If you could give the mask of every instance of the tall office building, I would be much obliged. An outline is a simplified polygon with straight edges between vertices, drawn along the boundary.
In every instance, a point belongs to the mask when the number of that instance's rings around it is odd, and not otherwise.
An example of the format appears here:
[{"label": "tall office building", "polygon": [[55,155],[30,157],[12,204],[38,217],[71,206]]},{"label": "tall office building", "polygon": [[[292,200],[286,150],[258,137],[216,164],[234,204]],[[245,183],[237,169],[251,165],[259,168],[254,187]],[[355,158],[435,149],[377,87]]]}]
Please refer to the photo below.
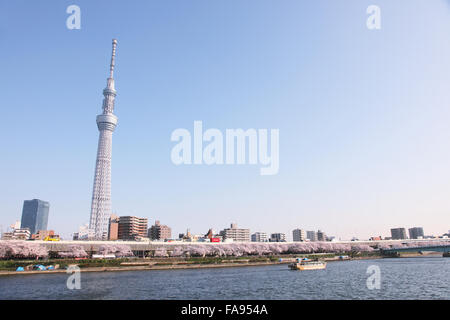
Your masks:
[{"label": "tall office building", "polygon": [[28,228],[31,234],[35,234],[40,230],[47,230],[48,219],[49,209],[49,202],[44,201],[37,199],[31,200],[24,200],[21,221],[21,228]]},{"label": "tall office building", "polygon": [[113,73],[115,64],[115,55],[117,40],[112,40],[112,53],[109,78],[107,78],[107,85],[103,92],[104,97],[103,104],[103,113],[97,116],[96,120],[99,132],[99,136],[95,172],[92,198],[89,229],[93,230],[94,238],[98,240],[105,239],[108,233],[109,221],[111,213],[111,169],[112,135],[118,121],[117,117],[113,114],[116,91],[114,85]]},{"label": "tall office building", "polygon": [[391,236],[393,240],[396,240],[407,239],[406,230],[405,228],[392,228],[391,231]]},{"label": "tall office building", "polygon": [[306,235],[306,231],[301,229],[297,229],[293,230],[293,241],[295,242],[302,241],[306,241],[307,237]]},{"label": "tall office building", "polygon": [[420,239],[424,238],[424,232],[422,227],[414,227],[409,229],[408,228],[409,234],[409,238],[412,239]]}]

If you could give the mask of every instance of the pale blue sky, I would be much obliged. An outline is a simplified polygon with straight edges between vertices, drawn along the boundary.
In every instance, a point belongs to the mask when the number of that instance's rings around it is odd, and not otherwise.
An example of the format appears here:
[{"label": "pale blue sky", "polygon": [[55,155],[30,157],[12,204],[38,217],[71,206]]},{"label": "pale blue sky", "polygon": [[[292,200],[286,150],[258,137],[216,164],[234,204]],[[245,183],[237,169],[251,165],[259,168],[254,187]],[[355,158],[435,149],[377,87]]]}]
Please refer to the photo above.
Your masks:
[{"label": "pale blue sky", "polygon": [[[113,137],[112,192],[113,209],[120,215],[144,216],[171,226],[175,236],[189,228],[195,233],[205,233],[211,227],[218,231],[233,222],[252,231],[284,232],[291,236],[292,229],[323,230],[328,234],[344,238],[388,235],[391,227],[423,226],[426,234],[441,234],[450,229],[450,4],[443,0],[252,1],[155,1],[1,1],[0,6],[0,95],[1,125],[0,225],[4,228],[20,218],[23,200],[37,198],[50,201],[49,227],[67,236],[88,221],[98,135],[94,117],[101,112],[102,91],[106,83],[112,38],[118,38],[115,78],[118,93],[115,111],[120,120]],[[202,120],[205,128],[278,128],[280,132],[280,172],[274,176],[259,176],[259,166],[174,166],[170,161],[171,132],[179,127],[192,130],[193,120]],[[66,9],[71,3],[81,6],[81,30],[67,30]],[[366,29],[366,9],[371,3],[381,7],[381,30]]]}]

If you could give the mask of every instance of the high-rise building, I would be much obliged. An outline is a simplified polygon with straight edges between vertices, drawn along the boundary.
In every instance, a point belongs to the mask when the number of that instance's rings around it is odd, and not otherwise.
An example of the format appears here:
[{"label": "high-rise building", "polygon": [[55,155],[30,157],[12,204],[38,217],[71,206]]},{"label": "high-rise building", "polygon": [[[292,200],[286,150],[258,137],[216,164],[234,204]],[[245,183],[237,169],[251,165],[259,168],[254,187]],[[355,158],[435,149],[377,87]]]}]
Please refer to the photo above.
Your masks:
[{"label": "high-rise building", "polygon": [[286,235],[283,233],[272,233],[270,237],[270,242],[286,242]]},{"label": "high-rise building", "polygon": [[114,108],[114,104],[116,93],[114,82],[113,74],[115,63],[115,53],[117,41],[114,39],[112,43],[112,53],[109,78],[107,78],[107,85],[103,92],[104,97],[103,104],[103,113],[97,116],[96,121],[99,132],[99,136],[95,172],[91,208],[89,228],[93,230],[95,239],[100,240],[106,238],[108,233],[109,221],[111,213],[111,165],[112,143],[112,134],[117,124],[118,118],[113,114]]},{"label": "high-rise building", "polygon": [[156,220],[154,225],[149,228],[148,233],[148,237],[152,240],[161,240],[170,239],[171,237],[171,228],[166,225],[162,225],[161,226],[160,221]]},{"label": "high-rise building", "polygon": [[306,235],[306,231],[301,229],[297,229],[293,230],[293,240],[294,242],[301,241],[306,241],[307,237]]},{"label": "high-rise building", "polygon": [[392,228],[391,231],[391,236],[393,240],[407,239],[406,230],[405,228]]},{"label": "high-rise building", "polygon": [[424,232],[422,227],[413,227],[408,229],[409,233],[409,238],[412,239],[423,239],[424,237]]},{"label": "high-rise building", "polygon": [[108,240],[112,240],[112,241],[120,239],[119,238],[119,217],[116,215],[112,214],[110,218],[108,233]]},{"label": "high-rise building", "polygon": [[327,239],[327,237],[325,233],[320,230],[318,230],[317,233],[317,241],[326,241]]},{"label": "high-rise building", "polygon": [[264,232],[255,232],[255,233],[251,235],[251,241],[254,242],[267,242],[268,240],[267,234]]},{"label": "high-rise building", "polygon": [[313,241],[317,241],[317,233],[314,231],[306,231],[306,236],[308,240]]},{"label": "high-rise building", "polygon": [[147,235],[147,228],[148,222],[147,218],[140,218],[133,216],[120,216],[118,220],[118,239],[123,240],[135,240],[138,238],[145,238]]},{"label": "high-rise building", "polygon": [[42,230],[47,230],[48,219],[49,211],[49,202],[44,201],[37,199],[31,200],[25,200],[23,206],[21,222],[21,228],[28,228],[31,234],[37,233],[37,231]]},{"label": "high-rise building", "polygon": [[232,223],[230,228],[227,228],[221,231],[220,232],[220,236],[221,235],[224,241],[226,241],[230,239],[233,241],[240,242],[249,242],[250,240],[250,229],[242,229],[238,228],[236,223]]}]

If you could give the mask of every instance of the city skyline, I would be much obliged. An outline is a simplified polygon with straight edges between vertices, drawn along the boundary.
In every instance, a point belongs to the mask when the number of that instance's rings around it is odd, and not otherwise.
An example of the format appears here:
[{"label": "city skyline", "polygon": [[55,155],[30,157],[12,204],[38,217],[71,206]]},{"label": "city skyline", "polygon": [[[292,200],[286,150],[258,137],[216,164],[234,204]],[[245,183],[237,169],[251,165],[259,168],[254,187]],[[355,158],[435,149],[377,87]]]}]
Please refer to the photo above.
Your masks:
[{"label": "city skyline", "polygon": [[[96,131],[92,119],[99,106],[99,86],[102,82],[111,38],[117,38],[121,42],[119,81],[121,127],[115,135],[115,158],[113,162],[113,213],[159,220],[178,234],[189,228],[195,233],[203,233],[213,226],[220,230],[233,221],[253,232],[284,233],[291,238],[292,229],[321,230],[338,238],[388,236],[391,228],[422,226],[427,234],[443,234],[449,230],[450,153],[447,147],[450,134],[448,127],[450,98],[448,77],[450,45],[444,40],[450,27],[448,2],[441,1],[409,7],[404,0],[394,4],[379,0],[385,23],[380,31],[370,32],[365,27],[365,2],[344,9],[336,4],[328,4],[337,17],[321,12],[322,3],[302,5],[291,2],[272,11],[268,2],[262,2],[255,13],[249,4],[220,5],[202,3],[207,9],[186,5],[176,8],[169,4],[143,4],[144,11],[113,4],[105,11],[102,1],[95,4],[79,1],[84,18],[81,30],[64,29],[65,15],[63,3],[60,12],[46,4],[26,4],[29,11],[24,12],[22,3],[12,4],[8,14],[0,13],[14,32],[2,35],[8,48],[0,53],[0,58],[7,62],[0,84],[7,89],[3,98],[5,124],[0,130],[3,137],[0,146],[5,153],[2,163],[7,170],[0,189],[6,200],[2,203],[0,225],[7,226],[19,219],[23,200],[36,198],[48,200],[53,208],[48,227],[67,237],[88,221]],[[236,167],[176,167],[170,161],[170,131],[182,127],[190,128],[194,120],[202,120],[208,128],[280,128],[280,173],[274,176],[258,176],[258,166]],[[101,15],[109,17],[112,25],[104,26],[94,20]],[[78,124],[77,130],[69,130],[65,121],[68,117]],[[258,32],[267,21],[273,22],[272,28]],[[428,23],[428,29],[420,28],[420,23]],[[32,99],[21,97],[25,90]],[[30,18],[39,13],[38,22]],[[285,19],[270,20],[274,15]],[[418,19],[411,25],[411,15]],[[42,28],[31,28],[35,22]]]},{"label": "city skyline", "polygon": [[[423,227],[399,227],[390,229],[390,235],[386,236],[381,233],[365,238],[359,238],[349,235],[343,238],[336,238],[336,236],[328,234],[322,230],[309,230],[298,228],[292,229],[292,232],[283,232],[273,231],[263,232],[259,230],[252,230],[248,228],[239,228],[235,222],[231,222],[231,229],[226,227],[217,229],[212,228],[208,229],[208,233],[222,237],[229,230],[236,228],[241,232],[245,231],[247,235],[242,238],[248,238],[248,242],[265,242],[261,240],[255,240],[254,235],[258,238],[263,237],[268,241],[273,237],[283,237],[282,241],[292,242],[305,241],[317,241],[321,242],[328,241],[339,241],[360,240],[364,241],[371,240],[388,240],[441,238],[450,234],[450,229],[446,232],[442,234],[428,234],[424,233]],[[88,224],[81,225],[79,230],[84,229],[88,238],[79,239],[79,232],[72,232],[65,240],[75,239],[75,233],[77,240],[111,240],[124,239],[117,235],[117,229],[113,233],[113,237],[111,234],[111,224],[118,225],[119,218],[123,219],[129,229],[129,220],[143,221],[146,226],[150,218],[131,216],[118,216],[112,213],[106,228],[109,230],[98,239],[89,227],[88,229]],[[48,209],[49,203],[38,199],[24,200],[24,208],[22,214],[22,224],[20,220],[16,221],[7,228],[6,232],[21,231],[24,227],[30,231],[30,236],[39,231],[46,231],[47,227],[34,229],[27,226],[23,223],[25,215],[25,205],[30,202],[37,201],[46,204]],[[147,233],[150,234],[153,227],[160,225],[160,221],[155,218],[155,224],[144,231],[142,225],[135,227],[140,229],[140,237],[146,237]],[[195,233],[191,233],[188,226],[187,233],[197,236],[206,237],[207,235],[203,232]],[[175,240],[179,239],[174,235],[163,239]],[[0,224],[0,234],[5,231]],[[169,230],[172,229],[167,226],[163,226]],[[185,233],[179,233],[180,237]],[[408,234],[405,232],[408,228]],[[279,240],[274,242],[280,242]]]}]

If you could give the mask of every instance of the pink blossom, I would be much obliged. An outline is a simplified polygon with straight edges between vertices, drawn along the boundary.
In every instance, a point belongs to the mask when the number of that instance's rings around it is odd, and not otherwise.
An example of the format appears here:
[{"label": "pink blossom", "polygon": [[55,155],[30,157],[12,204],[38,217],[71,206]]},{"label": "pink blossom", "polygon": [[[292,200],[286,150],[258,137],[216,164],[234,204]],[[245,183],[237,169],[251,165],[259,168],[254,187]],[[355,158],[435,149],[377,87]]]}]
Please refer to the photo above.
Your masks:
[{"label": "pink blossom", "polygon": [[83,258],[88,256],[88,255],[84,249],[83,246],[79,245],[71,245],[68,247],[68,251],[57,252],[60,257],[67,258]]},{"label": "pink blossom", "polygon": [[43,246],[39,244],[28,241],[18,241],[10,240],[8,241],[0,241],[0,259],[11,258],[44,258],[48,256],[48,250]]},{"label": "pink blossom", "polygon": [[128,257],[133,256],[133,253],[128,245],[118,244],[113,244],[115,245],[109,244],[104,244],[106,245],[101,245],[98,251],[98,253],[103,255],[114,254],[117,258],[124,257]]}]

